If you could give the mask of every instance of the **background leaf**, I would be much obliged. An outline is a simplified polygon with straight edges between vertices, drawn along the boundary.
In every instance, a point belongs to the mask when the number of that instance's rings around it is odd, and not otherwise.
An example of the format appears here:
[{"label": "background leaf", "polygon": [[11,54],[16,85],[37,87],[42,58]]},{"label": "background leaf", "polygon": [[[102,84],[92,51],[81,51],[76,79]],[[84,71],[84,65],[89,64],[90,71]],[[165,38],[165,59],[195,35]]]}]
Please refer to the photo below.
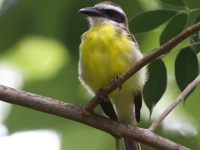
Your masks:
[{"label": "background leaf", "polygon": [[[196,52],[197,55],[200,51],[200,31],[198,31],[198,32],[194,34],[190,37],[190,41],[192,45],[192,49]],[[200,14],[196,17],[195,22],[196,23],[200,22]]]},{"label": "background leaf", "polygon": [[180,90],[183,91],[185,89],[187,85],[195,79],[199,72],[198,67],[198,62],[197,57],[194,51],[189,47],[182,49],[179,53],[176,59],[175,64],[175,73],[176,81]]},{"label": "background leaf", "polygon": [[176,6],[182,7],[186,7],[185,1],[183,0],[159,0],[162,1],[164,3],[165,3]]},{"label": "background leaf", "polygon": [[144,100],[151,114],[154,107],[159,100],[160,100],[166,89],[167,81],[167,74],[165,65],[162,59],[155,59],[149,66],[149,78],[145,85],[143,93],[144,95]]},{"label": "background leaf", "polygon": [[138,15],[131,19],[129,26],[130,30],[134,33],[146,32],[152,30],[156,28],[168,20],[172,17],[177,13],[177,11],[169,10],[153,10],[155,11],[150,11],[142,13]]},{"label": "background leaf", "polygon": [[162,45],[167,42],[167,41],[171,39],[177,35],[182,31],[183,31],[184,28],[186,24],[187,20],[187,14],[180,14],[171,19],[167,26],[166,27],[161,34],[160,39],[160,45]]},{"label": "background leaf", "polygon": [[200,51],[200,43],[197,44],[195,44],[190,47],[194,50],[194,51],[197,55]]}]

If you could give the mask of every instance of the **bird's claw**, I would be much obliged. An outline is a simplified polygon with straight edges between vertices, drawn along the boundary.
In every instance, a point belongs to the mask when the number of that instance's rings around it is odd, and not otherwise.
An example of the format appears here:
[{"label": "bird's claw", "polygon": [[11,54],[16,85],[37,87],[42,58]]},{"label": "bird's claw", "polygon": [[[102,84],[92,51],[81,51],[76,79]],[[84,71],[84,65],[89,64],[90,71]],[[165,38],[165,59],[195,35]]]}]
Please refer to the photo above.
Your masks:
[{"label": "bird's claw", "polygon": [[[120,77],[120,75],[118,75],[114,77],[111,81],[114,85],[117,85],[117,82]],[[119,86],[119,91],[123,90],[122,89],[122,85]]]},{"label": "bird's claw", "polygon": [[103,90],[104,89],[100,88],[97,93],[97,96],[101,101],[103,98],[102,94]]}]

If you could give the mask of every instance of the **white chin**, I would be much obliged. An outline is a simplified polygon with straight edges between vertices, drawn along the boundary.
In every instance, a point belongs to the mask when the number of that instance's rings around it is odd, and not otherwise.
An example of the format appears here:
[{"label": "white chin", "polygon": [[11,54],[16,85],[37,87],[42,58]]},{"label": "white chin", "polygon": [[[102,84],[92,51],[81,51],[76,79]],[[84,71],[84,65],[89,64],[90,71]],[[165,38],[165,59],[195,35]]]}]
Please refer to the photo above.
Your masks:
[{"label": "white chin", "polygon": [[111,24],[115,26],[125,26],[123,24],[119,23],[116,22],[107,18],[95,17],[88,17],[88,20],[91,28],[92,27],[97,25],[106,24]]}]

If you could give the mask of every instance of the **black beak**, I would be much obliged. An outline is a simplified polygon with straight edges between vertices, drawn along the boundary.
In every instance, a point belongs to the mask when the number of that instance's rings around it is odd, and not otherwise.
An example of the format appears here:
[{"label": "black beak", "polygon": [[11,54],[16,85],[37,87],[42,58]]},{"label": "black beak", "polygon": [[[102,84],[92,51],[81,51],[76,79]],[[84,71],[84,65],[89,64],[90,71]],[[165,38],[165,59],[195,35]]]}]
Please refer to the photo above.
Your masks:
[{"label": "black beak", "polygon": [[79,10],[79,13],[85,14],[85,15],[90,16],[93,17],[91,16],[96,17],[102,17],[103,16],[102,12],[101,12],[97,9],[93,7],[85,7],[87,8],[83,8]]}]

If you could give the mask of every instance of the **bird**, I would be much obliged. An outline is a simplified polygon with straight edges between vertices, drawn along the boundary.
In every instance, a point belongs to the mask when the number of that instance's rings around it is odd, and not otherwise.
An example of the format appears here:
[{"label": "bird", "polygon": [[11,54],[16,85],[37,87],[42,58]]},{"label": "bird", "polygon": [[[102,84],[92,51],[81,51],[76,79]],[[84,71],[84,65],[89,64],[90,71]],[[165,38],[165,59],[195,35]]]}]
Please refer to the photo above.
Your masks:
[{"label": "bird", "polygon": [[[111,81],[115,81],[126,71],[133,65],[141,59],[143,58],[143,55],[139,49],[139,46],[133,34],[129,31],[128,22],[126,15],[121,6],[110,1],[104,1],[99,3],[98,3],[92,7],[86,7],[79,10],[79,13],[86,15],[89,23],[89,28],[86,32],[82,34],[81,39],[81,43],[79,47],[78,77],[83,86],[93,95],[98,95],[103,88],[108,85]],[[147,79],[146,70],[145,66],[136,73],[121,85],[123,86],[119,89],[116,89],[112,92],[105,98],[101,101],[100,105],[104,113],[111,119],[113,119],[127,125],[131,124],[135,127],[140,120],[140,110],[142,106],[142,100],[143,98],[142,93],[144,85]],[[125,147],[126,150],[140,150],[141,148],[140,143],[131,139],[124,139]]]}]

